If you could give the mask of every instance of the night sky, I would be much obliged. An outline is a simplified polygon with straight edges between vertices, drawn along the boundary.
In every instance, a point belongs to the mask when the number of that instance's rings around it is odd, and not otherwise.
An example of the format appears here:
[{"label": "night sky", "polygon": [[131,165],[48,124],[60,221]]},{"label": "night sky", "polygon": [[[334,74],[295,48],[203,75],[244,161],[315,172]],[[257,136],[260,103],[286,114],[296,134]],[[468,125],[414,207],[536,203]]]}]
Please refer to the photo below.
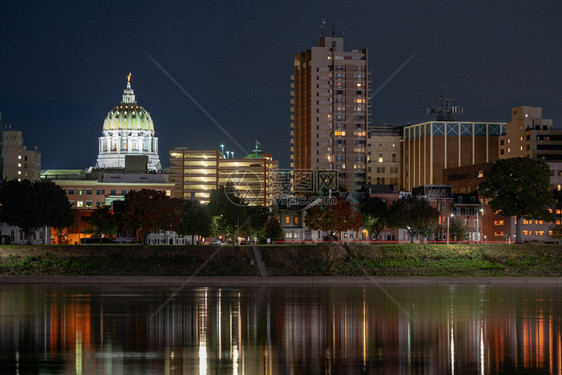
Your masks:
[{"label": "night sky", "polygon": [[470,121],[509,121],[512,107],[522,105],[543,106],[543,117],[553,119],[555,127],[562,128],[562,1],[419,1],[253,1],[189,1],[167,2],[146,1],[38,2],[3,0],[0,4],[0,109],[3,123],[24,132],[24,140],[29,149],[35,145],[42,152],[42,168],[86,168],[95,164],[103,122],[107,112],[120,102],[128,73],[133,72],[132,83],[138,103],[151,113],[160,142],[160,157],[165,167],[169,165],[169,149],[175,146],[218,149],[222,142],[239,157],[244,153],[150,60],[151,55],[213,117],[248,151],[256,140],[285,167],[289,167],[290,86],[294,54],[316,44],[320,31],[321,17],[327,20],[326,31],[331,34],[333,16],[337,16],[336,33],[344,32],[346,50],[368,48],[373,81],[373,93],[414,53],[414,58],[372,99],[372,122],[398,125],[427,121],[426,107],[432,106],[442,84],[447,87],[446,94],[457,97],[465,112],[459,119]]}]

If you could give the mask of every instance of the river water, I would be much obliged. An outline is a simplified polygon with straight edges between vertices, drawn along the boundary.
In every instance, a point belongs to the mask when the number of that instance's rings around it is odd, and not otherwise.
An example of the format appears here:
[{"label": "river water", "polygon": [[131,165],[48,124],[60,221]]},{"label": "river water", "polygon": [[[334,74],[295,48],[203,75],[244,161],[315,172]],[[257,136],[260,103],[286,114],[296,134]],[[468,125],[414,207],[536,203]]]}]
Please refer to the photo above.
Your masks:
[{"label": "river water", "polygon": [[0,290],[0,374],[375,374],[562,374],[562,288],[538,286],[390,286],[383,289],[376,286],[308,286],[207,287],[162,287],[1,285]]}]

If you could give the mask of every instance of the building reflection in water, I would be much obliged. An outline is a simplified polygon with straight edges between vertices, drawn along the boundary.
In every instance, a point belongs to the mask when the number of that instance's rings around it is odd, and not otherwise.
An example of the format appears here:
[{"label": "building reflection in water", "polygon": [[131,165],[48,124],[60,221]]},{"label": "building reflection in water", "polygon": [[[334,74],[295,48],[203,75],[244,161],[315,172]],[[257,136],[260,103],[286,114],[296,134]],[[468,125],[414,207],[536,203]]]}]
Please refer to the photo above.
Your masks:
[{"label": "building reflection in water", "polygon": [[397,374],[449,374],[472,373],[484,374],[522,372],[562,374],[561,311],[562,291],[553,287],[388,287],[387,291],[401,304],[401,309],[376,287],[307,287],[187,288],[176,295],[155,316],[150,317],[176,290],[163,287],[148,288],[52,286],[5,286],[0,286],[0,373],[59,373],[64,374],[121,373],[208,374],[365,374],[374,373]]}]

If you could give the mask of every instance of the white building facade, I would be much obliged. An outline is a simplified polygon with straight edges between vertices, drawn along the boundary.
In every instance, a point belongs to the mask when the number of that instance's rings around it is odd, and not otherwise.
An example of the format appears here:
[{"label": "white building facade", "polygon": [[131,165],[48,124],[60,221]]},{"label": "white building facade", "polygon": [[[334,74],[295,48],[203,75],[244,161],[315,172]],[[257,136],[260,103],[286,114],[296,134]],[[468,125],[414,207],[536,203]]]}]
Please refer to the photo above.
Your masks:
[{"label": "white building facade", "polygon": [[128,155],[144,155],[148,156],[148,162],[147,169],[150,171],[157,171],[161,170],[161,165],[158,154],[158,139],[155,134],[153,121],[148,111],[137,104],[135,94],[131,87],[129,74],[126,88],[123,93],[122,102],[107,114],[103,127],[102,135],[99,139],[99,147],[96,168],[104,169],[107,168],[125,168],[125,157]]}]

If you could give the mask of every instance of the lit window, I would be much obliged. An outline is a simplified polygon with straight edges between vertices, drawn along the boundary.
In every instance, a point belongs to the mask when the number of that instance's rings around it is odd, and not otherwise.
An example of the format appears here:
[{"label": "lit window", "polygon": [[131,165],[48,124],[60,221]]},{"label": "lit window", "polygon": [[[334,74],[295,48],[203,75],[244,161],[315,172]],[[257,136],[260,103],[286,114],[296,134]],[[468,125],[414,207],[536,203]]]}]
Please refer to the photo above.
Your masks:
[{"label": "lit window", "polygon": [[91,208],[93,205],[92,201],[86,201],[86,207]]},{"label": "lit window", "polygon": [[288,216],[286,216],[285,221],[286,224],[289,224],[290,222],[290,217]]},{"label": "lit window", "polygon": [[18,167],[21,167],[21,163],[18,163]]},{"label": "lit window", "polygon": [[83,189],[78,189],[77,191],[77,195],[83,195]]},{"label": "lit window", "polygon": [[80,208],[84,206],[84,202],[82,201],[77,201],[77,207]]},{"label": "lit window", "polygon": [[21,175],[21,171],[18,171],[18,175]]},{"label": "lit window", "polygon": [[21,155],[18,155],[18,159],[21,160],[22,159]]},{"label": "lit window", "polygon": [[298,216],[295,216],[294,219],[294,224],[297,225],[298,225],[299,221],[299,220]]},{"label": "lit window", "polygon": [[504,232],[502,231],[498,232],[494,232],[494,236],[503,236],[504,234]]}]

